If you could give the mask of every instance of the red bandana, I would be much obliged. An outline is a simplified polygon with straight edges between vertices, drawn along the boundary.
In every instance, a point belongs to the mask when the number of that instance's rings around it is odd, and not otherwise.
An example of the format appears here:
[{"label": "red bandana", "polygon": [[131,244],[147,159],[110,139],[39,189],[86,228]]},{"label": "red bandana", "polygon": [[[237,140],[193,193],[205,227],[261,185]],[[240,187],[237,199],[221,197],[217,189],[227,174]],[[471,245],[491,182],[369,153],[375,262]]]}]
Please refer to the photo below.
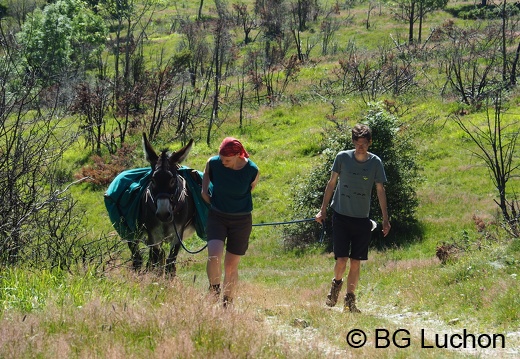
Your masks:
[{"label": "red bandana", "polygon": [[248,158],[249,155],[243,146],[240,141],[235,138],[231,137],[226,137],[222,142],[219,148],[219,154],[226,157],[230,157],[238,155],[242,158]]}]

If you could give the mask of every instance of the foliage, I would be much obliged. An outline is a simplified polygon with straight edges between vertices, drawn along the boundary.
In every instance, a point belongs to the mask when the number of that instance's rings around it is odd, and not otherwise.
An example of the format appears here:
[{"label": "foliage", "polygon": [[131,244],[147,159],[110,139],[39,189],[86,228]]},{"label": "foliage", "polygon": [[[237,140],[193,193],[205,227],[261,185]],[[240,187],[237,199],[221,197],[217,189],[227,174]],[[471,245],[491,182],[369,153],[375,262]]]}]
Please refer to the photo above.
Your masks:
[{"label": "foliage", "polygon": [[[498,4],[488,4],[484,5],[478,4],[455,6],[446,10],[454,16],[463,19],[471,19],[475,20],[480,19],[500,19],[504,11],[504,5],[500,3]],[[505,6],[506,6],[505,10],[508,16],[513,16],[518,15],[519,11],[518,5],[515,3],[506,3]]]},{"label": "foliage", "polygon": [[[368,107],[362,121],[372,129],[373,142],[369,150],[379,156],[383,162],[388,181],[386,185],[388,208],[393,229],[390,233],[391,238],[403,238],[402,234],[408,232],[414,227],[416,222],[415,211],[418,205],[416,193],[416,187],[420,180],[418,172],[419,168],[415,158],[415,149],[413,144],[410,130],[393,115],[384,109],[381,103],[371,103]],[[330,170],[336,154],[340,151],[352,148],[350,128],[345,124],[339,124],[336,128],[328,131],[328,135],[323,144],[323,160],[302,182],[293,197],[295,199],[293,205],[295,212],[302,213],[313,218],[321,206],[322,197],[330,174]],[[287,240],[296,246],[313,242],[318,235],[316,227],[308,225],[293,229],[287,229],[286,234]],[[382,217],[377,195],[373,190],[370,217],[375,220],[381,222]],[[326,238],[330,246],[331,234],[331,223],[332,211],[327,211],[328,218],[325,225]],[[383,236],[376,230],[373,235],[374,243],[378,243]]]},{"label": "foliage", "polygon": [[107,34],[107,30],[101,17],[95,14],[81,0],[60,0],[55,3],[49,4],[42,10],[36,9],[23,25],[22,30],[18,35],[20,42],[25,48],[24,54],[27,67],[32,71],[46,84],[50,85],[58,81],[60,77],[64,75],[64,71],[73,69],[84,70],[89,68],[104,44]]},{"label": "foliage", "polygon": [[[112,233],[101,200],[103,189],[97,186],[73,186],[83,227],[66,232],[67,217],[55,208],[23,231],[27,252],[34,250],[35,255],[29,258],[30,270],[20,265],[2,268],[0,299],[0,357],[188,357],[318,358],[345,354],[345,334],[349,327],[421,330],[432,323],[431,333],[449,333],[464,328],[475,333],[505,333],[508,348],[491,352],[500,357],[518,351],[520,243],[505,232],[496,236],[502,241],[472,241],[459,259],[440,266],[434,254],[439,241],[462,237],[461,245],[475,236],[471,216],[478,211],[486,218],[495,210],[492,185],[483,180],[486,171],[461,150],[460,142],[470,142],[452,121],[431,121],[421,116],[426,112],[440,119],[461,99],[446,91],[444,70],[451,52],[440,53],[433,51],[446,43],[446,38],[419,46],[402,46],[399,35],[407,30],[387,17],[387,4],[379,3],[380,15],[371,17],[371,30],[366,32],[358,14],[366,12],[366,2],[347,1],[353,7],[344,12],[344,3],[332,4],[339,8],[324,18],[321,11],[306,23],[307,28],[298,39],[305,55],[297,81],[288,85],[287,96],[265,108],[267,88],[253,76],[262,74],[264,52],[260,43],[265,29],[257,27],[259,16],[251,11],[255,26],[246,46],[235,46],[236,62],[229,62],[219,103],[222,116],[214,132],[214,139],[225,134],[241,135],[261,167],[262,180],[255,192],[255,218],[267,221],[288,217],[289,188],[305,180],[319,150],[325,151],[307,180],[326,180],[331,161],[350,139],[341,132],[349,127],[332,118],[324,134],[319,122],[323,115],[325,89],[316,94],[312,85],[327,82],[339,60],[346,58],[343,49],[352,37],[368,59],[382,57],[390,70],[410,63],[416,71],[413,77],[430,85],[420,93],[409,91],[410,107],[399,114],[397,137],[405,133],[412,136],[408,118],[421,118],[417,128],[418,162],[425,167],[426,182],[419,184],[417,217],[425,231],[423,241],[371,252],[369,261],[364,263],[358,294],[363,316],[324,315],[324,298],[329,288],[333,257],[322,253],[320,245],[284,252],[279,243],[278,227],[254,228],[248,253],[240,265],[241,283],[235,310],[224,312],[206,300],[205,256],[180,255],[181,270],[174,281],[128,270]],[[141,52],[135,62],[124,60],[125,71],[136,79],[155,66],[147,62],[156,57],[158,46],[172,53],[186,37],[177,30],[183,19],[193,18],[194,2],[179,1],[155,18],[145,32],[146,15],[126,19],[112,28],[126,27],[92,76],[120,88],[116,67],[110,68],[116,50],[126,54],[137,49]],[[213,85],[211,46],[200,46],[209,51],[203,56],[191,55],[199,61],[182,78],[197,79],[194,85],[182,80],[182,92],[164,93],[165,104],[178,108],[178,124],[195,135],[202,131],[209,112],[193,102],[210,103]],[[14,67],[0,66],[1,114],[23,117],[30,122],[62,120],[63,113],[57,109],[43,118],[34,97],[42,92],[26,86],[33,83],[21,60]],[[56,167],[36,167],[35,173],[48,170],[56,176],[33,183],[28,175],[19,180],[32,185],[19,188],[42,191],[42,199],[54,189],[62,191],[83,159],[88,157],[83,138],[74,137],[75,143],[64,143],[67,156],[56,155]],[[468,352],[436,349],[417,351],[417,347],[376,349],[368,345],[355,351],[362,357],[379,358],[399,357],[460,358]],[[361,96],[355,91],[326,99],[349,108],[336,116],[350,116]],[[286,55],[294,54],[293,34],[285,30],[277,40]],[[243,88],[240,128],[234,112],[238,108],[233,83],[251,83]],[[212,44],[208,30],[214,20],[213,15],[197,20],[206,44]],[[83,268],[111,262],[102,273],[76,275],[73,265]],[[133,117],[129,128],[138,132],[150,125],[151,115]],[[323,192],[323,182],[315,184],[316,205],[306,206],[308,217],[316,215]],[[192,158],[201,165],[213,149],[197,145]],[[177,139],[165,125],[156,142],[166,144]],[[68,123],[52,131],[59,140],[69,136],[63,130],[76,128],[79,123]],[[151,108],[145,101],[128,106],[130,116]],[[22,84],[27,96],[13,96],[22,106],[9,113],[13,95]],[[39,269],[56,263],[74,274],[52,273]],[[17,46],[8,46],[9,35],[1,39],[3,54],[16,55]],[[402,100],[402,93],[375,92],[371,102],[395,96]],[[302,245],[316,241],[321,232],[314,222],[307,224],[315,229]],[[436,27],[448,15],[438,11],[427,20]],[[508,57],[515,56],[517,37],[507,41]],[[70,240],[48,242],[53,229]],[[314,41],[328,43],[328,51],[313,50]],[[9,159],[2,136],[0,162]],[[328,19],[336,25],[326,31],[318,25]],[[391,37],[398,52],[389,52],[385,43]],[[393,217],[391,235],[403,232]],[[44,146],[40,160],[56,153]],[[257,63],[243,55],[258,50]],[[15,33],[3,18],[0,30]],[[105,115],[118,117],[121,111],[111,108]],[[518,182],[513,180],[510,189],[517,192]],[[137,100],[128,89],[123,95]],[[149,86],[135,80],[131,86]],[[472,24],[455,19],[458,26]],[[245,68],[238,76],[235,65]],[[199,1],[207,8],[215,3]],[[230,34],[237,31],[230,22]],[[418,56],[402,58],[408,52]],[[54,202],[64,207],[70,202]],[[116,139],[123,134],[113,130]],[[56,261],[47,260],[52,253]]]}]

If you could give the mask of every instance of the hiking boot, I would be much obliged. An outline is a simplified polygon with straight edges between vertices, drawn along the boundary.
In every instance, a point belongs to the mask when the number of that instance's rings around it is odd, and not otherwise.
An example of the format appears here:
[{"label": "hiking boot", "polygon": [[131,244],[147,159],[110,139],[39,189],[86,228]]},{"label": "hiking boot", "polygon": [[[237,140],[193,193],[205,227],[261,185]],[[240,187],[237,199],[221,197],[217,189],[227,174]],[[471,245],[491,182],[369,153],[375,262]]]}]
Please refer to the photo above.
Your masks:
[{"label": "hiking boot", "polygon": [[217,285],[210,285],[209,288],[209,293],[210,297],[215,301],[216,304],[219,300],[221,291],[220,284],[215,284]]},{"label": "hiking boot", "polygon": [[232,307],[233,301],[233,299],[225,295],[224,294],[223,301],[223,306],[224,308],[228,308]]},{"label": "hiking boot", "polygon": [[356,298],[354,293],[347,293],[345,297],[345,299],[344,310],[349,311],[353,313],[359,313],[361,312],[356,306],[355,302]]},{"label": "hiking boot", "polygon": [[338,284],[334,278],[332,281],[331,288],[328,295],[327,296],[326,305],[332,307],[336,305],[338,298],[340,292],[343,284],[343,278]]}]

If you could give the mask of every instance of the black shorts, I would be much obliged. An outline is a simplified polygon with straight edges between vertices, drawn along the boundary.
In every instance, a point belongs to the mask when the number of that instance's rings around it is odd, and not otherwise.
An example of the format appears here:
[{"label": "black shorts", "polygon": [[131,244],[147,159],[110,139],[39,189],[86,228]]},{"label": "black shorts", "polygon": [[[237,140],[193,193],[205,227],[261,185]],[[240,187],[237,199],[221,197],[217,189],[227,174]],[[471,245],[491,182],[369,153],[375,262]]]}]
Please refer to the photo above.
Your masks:
[{"label": "black shorts", "polygon": [[249,239],[252,229],[252,217],[251,213],[247,214],[233,215],[220,212],[210,209],[207,220],[206,231],[208,241],[211,240],[221,240],[226,242],[226,250],[232,254],[239,255],[244,255],[248,249]]},{"label": "black shorts", "polygon": [[347,257],[359,260],[368,260],[368,252],[371,235],[372,224],[369,218],[356,218],[342,215],[334,211],[332,220],[333,228],[333,249],[336,260],[339,257]]}]

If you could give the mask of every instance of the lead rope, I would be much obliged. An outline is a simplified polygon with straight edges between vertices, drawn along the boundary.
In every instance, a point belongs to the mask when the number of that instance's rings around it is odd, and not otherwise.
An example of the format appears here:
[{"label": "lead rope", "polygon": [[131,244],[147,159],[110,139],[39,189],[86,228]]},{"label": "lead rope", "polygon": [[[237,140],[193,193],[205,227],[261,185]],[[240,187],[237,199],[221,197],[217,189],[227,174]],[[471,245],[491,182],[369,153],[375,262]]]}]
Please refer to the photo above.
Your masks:
[{"label": "lead rope", "polygon": [[[304,219],[287,221],[275,222],[267,222],[263,223],[253,224],[253,226],[260,226],[277,225],[281,225],[297,223],[315,221],[315,218],[306,218]],[[323,243],[325,232],[325,226],[322,222],[322,227],[320,235],[319,243]]]},{"label": "lead rope", "polygon": [[[253,227],[256,226],[282,225],[306,222],[315,221],[315,218],[308,218],[304,219],[296,220],[277,222],[269,222],[254,224],[252,224]],[[177,229],[175,222],[173,222],[174,229],[177,237],[183,249],[187,252],[191,254],[195,254],[199,253],[207,247],[207,243],[201,248],[195,251],[189,250],[185,245]],[[323,223],[322,226],[319,242],[323,243],[325,232],[325,226]]]}]

